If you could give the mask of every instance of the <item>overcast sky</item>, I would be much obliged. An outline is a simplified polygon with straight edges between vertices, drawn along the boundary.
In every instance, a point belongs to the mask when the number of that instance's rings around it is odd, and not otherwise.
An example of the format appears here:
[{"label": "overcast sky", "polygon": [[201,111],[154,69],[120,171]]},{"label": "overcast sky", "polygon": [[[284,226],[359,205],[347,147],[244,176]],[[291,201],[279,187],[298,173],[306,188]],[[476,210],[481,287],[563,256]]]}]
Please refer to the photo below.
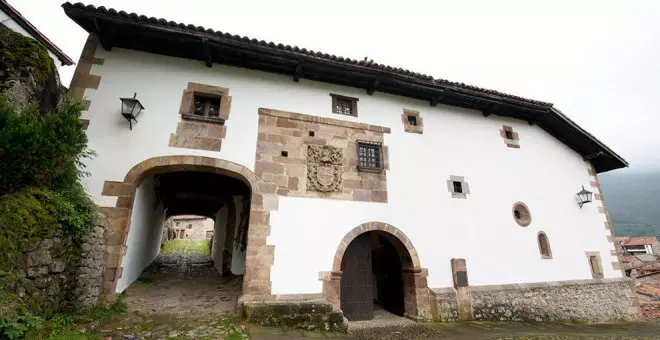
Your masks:
[{"label": "overcast sky", "polygon": [[[84,3],[212,28],[218,30],[359,59],[367,56],[377,62],[405,68],[443,78],[550,102],[630,162],[630,171],[660,169],[660,115],[656,114],[660,98],[660,1],[652,0],[589,1],[565,0],[538,1],[522,0],[496,1],[442,0],[372,1],[252,0],[230,1],[197,0],[175,1],[133,0],[88,0]],[[53,0],[7,0],[71,57],[77,61],[88,34],[65,15],[60,6],[62,2]],[[73,66],[61,71],[62,83],[68,86],[73,72]]]}]

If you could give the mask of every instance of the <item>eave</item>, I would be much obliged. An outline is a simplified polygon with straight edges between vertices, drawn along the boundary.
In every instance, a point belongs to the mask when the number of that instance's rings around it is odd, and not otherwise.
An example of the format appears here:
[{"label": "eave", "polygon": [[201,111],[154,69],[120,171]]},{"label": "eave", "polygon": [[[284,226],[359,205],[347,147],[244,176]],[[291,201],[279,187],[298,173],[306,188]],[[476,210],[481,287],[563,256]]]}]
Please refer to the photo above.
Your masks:
[{"label": "eave", "polygon": [[102,45],[107,51],[116,47],[202,61],[210,68],[215,63],[292,76],[293,81],[305,79],[364,89],[370,95],[376,91],[428,101],[432,106],[442,104],[478,110],[486,116],[495,115],[523,120],[539,126],[591,162],[598,173],[628,166],[626,161],[554,108],[552,104],[444,80],[398,68],[377,64],[370,61],[358,61],[303,49],[236,36],[199,27],[98,7],[66,3],[62,5],[67,15],[85,30],[98,35]]}]

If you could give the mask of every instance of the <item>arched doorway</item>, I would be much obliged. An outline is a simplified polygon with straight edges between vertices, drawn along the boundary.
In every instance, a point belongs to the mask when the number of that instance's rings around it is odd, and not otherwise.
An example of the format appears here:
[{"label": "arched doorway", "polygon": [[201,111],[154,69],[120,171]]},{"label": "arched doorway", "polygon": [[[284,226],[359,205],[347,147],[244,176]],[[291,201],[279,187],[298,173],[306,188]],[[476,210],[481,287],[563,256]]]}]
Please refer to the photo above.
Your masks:
[{"label": "arched doorway", "polygon": [[405,249],[398,239],[382,231],[370,231],[357,236],[348,246],[342,259],[341,268],[342,273],[341,286],[341,308],[347,318],[352,321],[374,319],[374,311],[381,309],[396,315],[403,316],[405,312],[404,293],[404,278],[403,267],[408,268],[413,265],[409,255],[405,253],[400,254],[396,247]]},{"label": "arched doorway", "polygon": [[[139,186],[145,186],[145,179],[153,182],[156,175],[192,173],[190,172],[218,175],[236,180],[248,187],[249,195],[244,211],[249,212],[244,215],[248,222],[248,227],[244,230],[247,243],[245,251],[243,295],[270,295],[270,268],[273,264],[274,246],[266,244],[266,238],[269,233],[269,212],[276,209],[278,198],[275,192],[262,189],[268,189],[254,173],[245,167],[225,160],[199,156],[162,156],[148,159],[137,164],[128,172],[122,181],[105,181],[102,192],[103,196],[117,196],[115,207],[100,207],[112,226],[112,230],[106,234],[106,254],[104,282],[103,288],[107,299],[112,300],[119,288],[118,284],[128,263],[124,261],[128,246],[127,241],[136,210],[153,209],[164,202],[156,200],[149,204],[136,205]],[[192,204],[193,209],[182,209],[175,214],[190,213],[208,216],[207,207],[213,207],[212,200],[204,199],[199,205]],[[186,197],[188,203],[176,206],[180,208],[193,201],[196,197]],[[223,202],[227,207],[231,206],[231,202]],[[171,196],[172,201],[181,197]],[[170,183],[177,183],[176,177]],[[166,218],[166,211],[161,217]],[[149,187],[155,187],[154,183]]]},{"label": "arched doorway", "polygon": [[336,310],[341,310],[349,320],[363,320],[373,318],[375,312],[383,311],[417,320],[430,319],[431,315],[429,292],[426,278],[428,274],[427,270],[421,267],[417,252],[410,241],[402,231],[388,224],[380,222],[367,222],[353,229],[343,238],[335,254],[332,271],[320,273],[324,295],[333,305]]}]

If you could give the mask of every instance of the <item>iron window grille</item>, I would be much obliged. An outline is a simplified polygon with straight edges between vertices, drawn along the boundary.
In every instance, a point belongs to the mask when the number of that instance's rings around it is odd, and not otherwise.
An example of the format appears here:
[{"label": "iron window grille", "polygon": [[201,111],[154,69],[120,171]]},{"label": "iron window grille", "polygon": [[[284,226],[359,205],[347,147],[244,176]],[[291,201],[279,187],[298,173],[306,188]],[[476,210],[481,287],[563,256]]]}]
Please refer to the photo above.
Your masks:
[{"label": "iron window grille", "polygon": [[209,118],[214,119],[219,119],[220,109],[220,105],[221,99],[216,97],[207,96],[199,94],[194,94],[194,101],[193,114],[197,116]]},{"label": "iron window grille", "polygon": [[338,114],[353,116],[357,117],[357,104],[358,98],[348,97],[334,94],[330,94],[332,101],[332,112]]},{"label": "iron window grille", "polygon": [[409,125],[413,126],[417,126],[417,117],[412,115],[408,115],[407,118]]},{"label": "iron window grille", "polygon": [[357,141],[358,169],[364,171],[375,171],[379,172],[383,169],[382,156],[382,144],[377,142],[363,141]]}]

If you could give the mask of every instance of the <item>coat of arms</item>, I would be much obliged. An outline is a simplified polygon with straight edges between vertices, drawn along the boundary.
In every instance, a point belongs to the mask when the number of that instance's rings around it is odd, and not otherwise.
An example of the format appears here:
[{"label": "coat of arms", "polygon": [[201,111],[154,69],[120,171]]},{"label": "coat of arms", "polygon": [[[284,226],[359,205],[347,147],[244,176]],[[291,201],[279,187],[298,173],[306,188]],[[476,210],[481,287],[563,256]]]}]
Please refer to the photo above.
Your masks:
[{"label": "coat of arms", "polygon": [[307,191],[333,192],[340,192],[342,181],[342,151],[340,148],[327,145],[307,145]]}]

